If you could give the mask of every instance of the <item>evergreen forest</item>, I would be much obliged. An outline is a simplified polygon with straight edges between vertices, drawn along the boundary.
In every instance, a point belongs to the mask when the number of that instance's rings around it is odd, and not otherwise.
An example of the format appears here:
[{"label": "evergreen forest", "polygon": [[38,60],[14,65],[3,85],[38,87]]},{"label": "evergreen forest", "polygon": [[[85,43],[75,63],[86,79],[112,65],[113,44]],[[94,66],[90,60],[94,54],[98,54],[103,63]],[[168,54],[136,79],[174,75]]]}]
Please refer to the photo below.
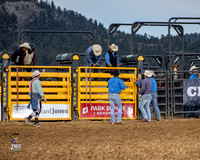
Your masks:
[{"label": "evergreen forest", "polygon": [[[90,19],[78,13],[71,10],[62,9],[58,6],[57,8],[53,1],[23,0],[12,0],[8,1],[4,0],[0,0],[0,51],[3,52],[13,53],[21,43],[26,42],[34,43],[36,46],[36,65],[57,65],[59,64],[55,61],[56,55],[64,53],[80,53],[84,54],[85,50],[91,45],[97,43],[101,45],[103,49],[103,53],[107,52],[109,43],[114,43],[119,46],[119,52],[118,50],[119,57],[131,54],[135,55],[139,54],[144,55],[159,55],[165,57],[168,52],[168,48],[169,40],[167,35],[162,35],[160,38],[144,34],[145,35],[135,34],[133,39],[131,35],[122,31],[118,30],[110,36],[109,40],[108,28],[105,28],[104,25],[96,20]],[[200,53],[200,33],[193,33],[184,35],[184,48],[185,52]],[[172,37],[172,51],[181,52],[182,46],[181,38],[177,35]],[[41,31],[57,31],[55,32],[64,31],[60,33],[44,33]],[[93,36],[83,33],[81,32],[90,32]],[[34,32],[22,32],[25,31],[37,31],[40,33]],[[64,32],[74,32],[72,33],[62,33]],[[131,49],[133,46],[133,52]]]}]

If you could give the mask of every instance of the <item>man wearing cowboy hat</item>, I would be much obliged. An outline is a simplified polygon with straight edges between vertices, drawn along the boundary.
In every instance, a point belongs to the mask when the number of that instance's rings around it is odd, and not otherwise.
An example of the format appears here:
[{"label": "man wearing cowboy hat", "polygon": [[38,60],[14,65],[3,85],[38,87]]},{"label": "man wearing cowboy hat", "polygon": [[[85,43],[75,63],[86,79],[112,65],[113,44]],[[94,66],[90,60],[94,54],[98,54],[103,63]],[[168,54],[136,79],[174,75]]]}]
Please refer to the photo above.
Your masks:
[{"label": "man wearing cowboy hat", "polygon": [[[31,43],[29,43],[29,45],[31,49],[28,49],[28,53],[27,51],[24,57],[24,65],[29,66],[34,66],[36,61],[36,55],[34,51],[35,49],[35,44]],[[31,72],[32,70],[32,68],[26,68],[24,69],[28,72]]]},{"label": "man wearing cowboy hat", "polygon": [[[198,76],[198,68],[200,67],[196,67],[194,64],[190,69],[189,71],[193,73],[192,74],[189,79],[199,79]],[[194,111],[195,107],[195,106],[192,105],[190,106],[188,111]],[[187,117],[190,118],[194,117],[193,116],[193,113],[188,113]],[[198,113],[196,113],[196,117],[199,118],[200,118],[200,112]],[[197,105],[197,111],[200,111],[200,105]]]},{"label": "man wearing cowboy hat", "polygon": [[38,71],[40,70],[35,70],[33,74],[31,76],[33,79],[30,81],[29,86],[29,95],[31,99],[30,98],[30,102],[28,106],[27,107],[28,109],[32,109],[33,111],[29,116],[25,118],[25,123],[26,121],[27,125],[30,125],[30,121],[33,116],[35,116],[35,121],[34,126],[41,126],[38,121],[39,115],[41,111],[42,107],[41,100],[42,102],[42,96],[46,104],[47,101],[45,97],[44,98],[44,93],[42,89],[41,82],[39,81],[41,72]]},{"label": "man wearing cowboy hat", "polygon": [[152,98],[151,103],[154,109],[156,116],[157,120],[160,121],[161,119],[160,109],[159,108],[157,102],[157,96],[158,98],[157,89],[157,83],[154,77],[155,77],[157,76],[153,73],[155,72],[150,70],[149,72],[153,75],[152,76],[150,79],[152,83],[151,92]]},{"label": "man wearing cowboy hat", "polygon": [[15,65],[24,65],[24,58],[29,49],[31,49],[31,46],[30,48],[29,43],[24,43],[19,46],[19,49],[16,50],[11,56],[11,60],[14,64],[15,62]]},{"label": "man wearing cowboy hat", "polygon": [[198,76],[198,68],[200,67],[196,67],[194,64],[190,69],[189,71],[193,73],[192,74],[189,79],[199,79]]},{"label": "man wearing cowboy hat", "polygon": [[122,105],[120,96],[121,90],[125,90],[126,87],[124,83],[121,79],[118,78],[119,74],[119,70],[116,69],[111,71],[111,75],[114,75],[114,77],[110,79],[109,78],[108,84],[109,94],[108,98],[110,103],[111,113],[111,121],[110,119],[111,124],[114,124],[115,120],[115,104],[116,104],[118,108],[117,117],[117,123],[121,123],[122,111]]},{"label": "man wearing cowboy hat", "polygon": [[[150,72],[152,74],[152,78],[151,76],[150,79],[152,83],[151,90],[151,94],[152,98],[150,103],[151,103],[153,107],[156,114],[156,117],[159,122],[161,119],[160,109],[159,108],[157,102],[157,95],[158,97],[157,92],[157,83],[154,77],[156,77],[156,74],[155,76],[154,71],[146,70],[146,72]],[[140,81],[136,80],[134,80],[137,85],[141,85],[141,78]]]},{"label": "man wearing cowboy hat", "polygon": [[152,78],[152,73],[151,73],[147,70],[146,69],[144,73],[144,78],[146,79],[142,80],[140,79],[141,84],[142,84],[141,88],[139,92],[139,96],[141,96],[140,105],[139,103],[139,108],[141,112],[143,120],[142,118],[141,121],[146,122],[150,122],[151,120],[151,114],[149,106],[150,103],[152,98],[151,93],[151,89],[152,83],[150,79],[151,76]]},{"label": "man wearing cowboy hat", "polygon": [[105,54],[106,66],[109,67],[118,67],[119,65],[119,61],[117,53],[118,49],[118,48],[119,47],[114,44],[110,44],[112,45],[107,47],[109,47],[109,51]]},{"label": "man wearing cowboy hat", "polygon": [[94,66],[94,67],[98,65],[102,57],[102,47],[100,45],[96,44],[95,44],[91,46],[86,50],[85,54],[85,58],[86,66]]}]

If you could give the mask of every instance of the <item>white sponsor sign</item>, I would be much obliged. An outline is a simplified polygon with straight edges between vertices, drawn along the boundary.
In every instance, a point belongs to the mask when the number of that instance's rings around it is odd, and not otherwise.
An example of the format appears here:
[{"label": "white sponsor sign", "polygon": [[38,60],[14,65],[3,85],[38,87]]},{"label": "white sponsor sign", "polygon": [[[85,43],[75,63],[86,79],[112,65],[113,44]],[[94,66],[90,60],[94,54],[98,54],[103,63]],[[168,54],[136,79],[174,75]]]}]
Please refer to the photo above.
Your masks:
[{"label": "white sponsor sign", "polygon": [[188,96],[192,97],[196,96],[200,96],[200,87],[193,86],[189,86],[191,87],[188,87],[187,92]]},{"label": "white sponsor sign", "polygon": [[[69,104],[42,104],[42,109],[39,117],[42,118],[69,118]],[[29,104],[20,104],[19,103],[18,108],[16,104],[13,104],[13,107],[12,118],[24,118],[28,116],[32,113],[32,110],[28,109],[27,106]]]}]

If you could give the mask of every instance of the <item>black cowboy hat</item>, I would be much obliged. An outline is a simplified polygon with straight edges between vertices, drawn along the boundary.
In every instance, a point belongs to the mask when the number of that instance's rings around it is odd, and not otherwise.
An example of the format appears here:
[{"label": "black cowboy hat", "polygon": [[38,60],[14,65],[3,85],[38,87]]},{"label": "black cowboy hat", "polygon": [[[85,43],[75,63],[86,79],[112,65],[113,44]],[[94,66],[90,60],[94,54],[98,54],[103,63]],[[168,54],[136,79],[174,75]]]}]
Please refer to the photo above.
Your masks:
[{"label": "black cowboy hat", "polygon": [[118,76],[119,74],[119,70],[117,69],[113,69],[110,71],[111,75]]}]

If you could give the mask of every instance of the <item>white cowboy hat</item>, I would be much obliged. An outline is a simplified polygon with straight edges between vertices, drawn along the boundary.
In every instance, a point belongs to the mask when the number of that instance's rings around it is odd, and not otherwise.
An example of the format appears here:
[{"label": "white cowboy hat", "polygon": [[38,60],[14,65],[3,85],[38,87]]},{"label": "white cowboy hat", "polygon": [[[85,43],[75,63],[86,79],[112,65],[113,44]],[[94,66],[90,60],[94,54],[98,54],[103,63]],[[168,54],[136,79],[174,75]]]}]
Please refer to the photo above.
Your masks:
[{"label": "white cowboy hat", "polygon": [[18,47],[23,48],[31,49],[31,46],[30,48],[29,43],[24,43],[22,44]]},{"label": "white cowboy hat", "polygon": [[154,76],[157,76],[153,73],[155,72],[150,70],[149,72]]},{"label": "white cowboy hat", "polygon": [[198,69],[200,67],[196,67],[194,64],[190,69],[189,71],[193,71],[194,69]]},{"label": "white cowboy hat", "polygon": [[143,73],[146,77],[150,78],[148,77],[152,77],[152,73],[148,70],[144,70],[146,71]]},{"label": "white cowboy hat", "polygon": [[39,70],[35,70],[31,76],[33,78],[41,74],[43,73],[39,72]]},{"label": "white cowboy hat", "polygon": [[111,44],[111,46],[107,46],[115,52],[119,51],[118,50],[118,46],[114,45],[116,44]]},{"label": "white cowboy hat", "polygon": [[95,43],[92,47],[93,51],[95,55],[96,56],[100,56],[102,52],[102,47],[100,45],[96,44]]}]

